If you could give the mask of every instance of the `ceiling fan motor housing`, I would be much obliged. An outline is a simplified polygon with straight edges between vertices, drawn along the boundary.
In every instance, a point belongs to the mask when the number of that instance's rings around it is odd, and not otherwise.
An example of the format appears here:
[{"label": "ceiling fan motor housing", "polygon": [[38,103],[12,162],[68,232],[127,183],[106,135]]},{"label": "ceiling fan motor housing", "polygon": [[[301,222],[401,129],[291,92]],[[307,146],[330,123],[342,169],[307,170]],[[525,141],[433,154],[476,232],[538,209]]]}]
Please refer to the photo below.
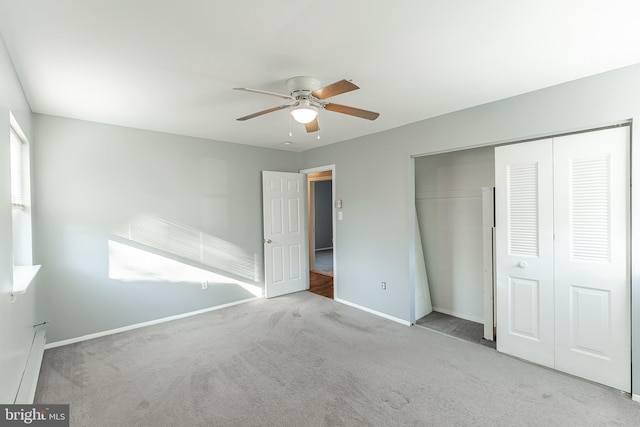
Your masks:
[{"label": "ceiling fan motor housing", "polygon": [[312,92],[320,88],[321,84],[319,80],[308,76],[299,76],[288,79],[286,82],[289,92],[291,96],[297,99],[303,98],[307,98]]}]

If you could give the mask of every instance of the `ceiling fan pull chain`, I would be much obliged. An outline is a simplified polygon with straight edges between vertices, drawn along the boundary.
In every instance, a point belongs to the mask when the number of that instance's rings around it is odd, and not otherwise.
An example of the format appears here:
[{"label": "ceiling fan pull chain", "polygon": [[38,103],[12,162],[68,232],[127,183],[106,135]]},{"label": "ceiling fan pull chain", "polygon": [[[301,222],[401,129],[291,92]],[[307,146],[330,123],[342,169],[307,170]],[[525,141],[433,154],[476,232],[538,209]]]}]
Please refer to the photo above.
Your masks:
[{"label": "ceiling fan pull chain", "polygon": [[291,121],[292,119],[290,114],[288,114],[289,118],[289,137],[292,137],[292,132]]}]

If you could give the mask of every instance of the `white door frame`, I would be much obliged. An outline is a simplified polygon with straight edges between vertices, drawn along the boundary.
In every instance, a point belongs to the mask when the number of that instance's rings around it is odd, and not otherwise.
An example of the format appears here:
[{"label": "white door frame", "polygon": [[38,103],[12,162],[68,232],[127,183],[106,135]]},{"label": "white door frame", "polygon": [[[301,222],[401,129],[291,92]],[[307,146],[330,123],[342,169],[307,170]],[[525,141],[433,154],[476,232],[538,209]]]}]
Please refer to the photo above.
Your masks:
[{"label": "white door frame", "polygon": [[[311,173],[331,171],[332,173],[332,234],[333,246],[333,277],[334,299],[338,299],[337,261],[337,253],[338,247],[336,235],[336,224],[337,220],[336,215],[336,165],[333,164],[300,170],[300,173],[307,175]],[[310,246],[309,235],[310,231],[308,229],[306,246]]]},{"label": "white door frame", "polygon": [[[315,197],[315,184],[319,182],[328,181],[332,181],[332,174],[324,176],[307,177],[308,205],[308,216],[309,222],[308,226],[309,246],[309,270],[313,272],[315,265],[315,249],[316,245],[315,240],[315,233],[316,225],[315,208],[316,204]],[[332,210],[332,221],[333,219],[333,198],[331,202]],[[333,235],[332,237],[332,247],[333,245]],[[330,171],[322,171],[325,172],[332,172]]]}]

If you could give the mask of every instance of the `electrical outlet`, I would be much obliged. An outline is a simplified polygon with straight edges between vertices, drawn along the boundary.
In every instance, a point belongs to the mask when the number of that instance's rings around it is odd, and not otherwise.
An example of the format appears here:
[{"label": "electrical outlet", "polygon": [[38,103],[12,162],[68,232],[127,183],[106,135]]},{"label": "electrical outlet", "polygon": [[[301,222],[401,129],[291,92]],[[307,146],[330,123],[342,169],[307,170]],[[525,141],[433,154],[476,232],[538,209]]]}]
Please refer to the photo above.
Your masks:
[{"label": "electrical outlet", "polygon": [[386,282],[382,282],[381,286],[382,290],[386,290],[387,288],[387,284]]},{"label": "electrical outlet", "polygon": [[203,281],[201,282],[202,286],[203,291],[204,290],[208,288],[208,281]]}]

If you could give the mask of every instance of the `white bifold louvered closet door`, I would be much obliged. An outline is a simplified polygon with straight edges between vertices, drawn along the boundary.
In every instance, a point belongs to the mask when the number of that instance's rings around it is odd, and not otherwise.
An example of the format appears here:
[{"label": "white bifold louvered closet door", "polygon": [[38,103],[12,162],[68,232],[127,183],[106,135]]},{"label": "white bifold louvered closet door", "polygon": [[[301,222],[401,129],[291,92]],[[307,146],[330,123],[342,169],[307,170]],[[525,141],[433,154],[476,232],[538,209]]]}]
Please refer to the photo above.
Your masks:
[{"label": "white bifold louvered closet door", "polygon": [[496,181],[497,349],[503,352],[625,391],[630,392],[630,289],[629,266],[629,127],[621,127],[499,147],[495,151]]}]

